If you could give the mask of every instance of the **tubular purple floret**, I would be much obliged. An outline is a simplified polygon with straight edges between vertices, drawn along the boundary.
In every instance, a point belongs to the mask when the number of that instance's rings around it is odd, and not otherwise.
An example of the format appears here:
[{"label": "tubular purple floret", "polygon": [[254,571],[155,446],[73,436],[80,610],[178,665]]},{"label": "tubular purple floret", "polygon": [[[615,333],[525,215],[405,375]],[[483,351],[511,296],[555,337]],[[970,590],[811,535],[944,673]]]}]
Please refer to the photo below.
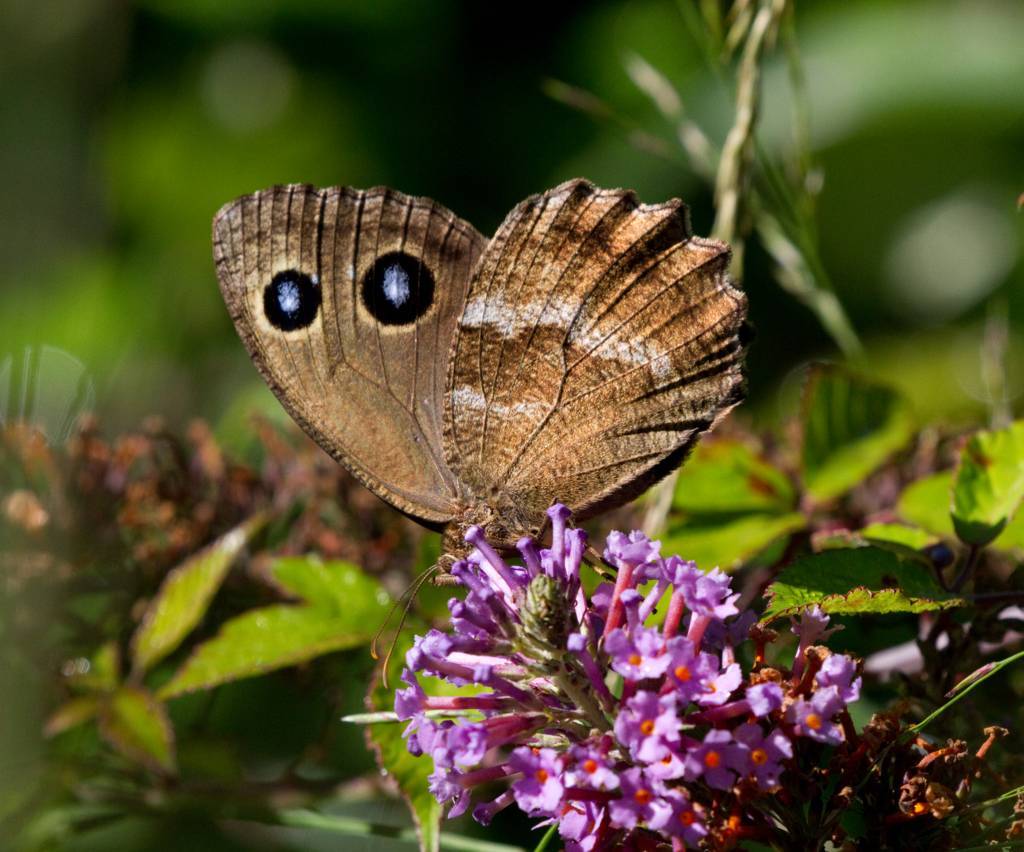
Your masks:
[{"label": "tubular purple floret", "polygon": [[506,595],[506,605],[514,611],[518,608],[514,599],[513,589],[521,588],[522,584],[504,560],[487,540],[481,527],[473,524],[465,533],[465,541],[473,545],[481,558],[479,563],[482,570],[495,581],[497,588]]},{"label": "tubular purple floret", "polygon": [[551,553],[556,578],[565,579],[565,538],[566,522],[571,514],[570,510],[563,504],[555,503],[546,512],[551,521],[552,529],[552,542]]}]

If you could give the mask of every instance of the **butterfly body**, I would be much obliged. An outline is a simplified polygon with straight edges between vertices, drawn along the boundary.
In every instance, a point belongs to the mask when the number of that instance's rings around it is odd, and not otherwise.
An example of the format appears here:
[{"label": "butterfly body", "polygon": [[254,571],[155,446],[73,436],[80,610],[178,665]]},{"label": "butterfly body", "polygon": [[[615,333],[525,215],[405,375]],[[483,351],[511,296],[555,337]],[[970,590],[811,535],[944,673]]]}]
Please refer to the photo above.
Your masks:
[{"label": "butterfly body", "polygon": [[214,221],[214,251],[223,297],[250,355],[286,409],[320,445],[380,497],[426,526],[445,531],[445,552],[459,552],[463,532],[478,524],[497,545],[511,548],[521,536],[540,532],[545,509],[557,498],[583,518],[624,503],[679,464],[696,439],[742,398],[744,296],[727,280],[728,250],[724,243],[692,237],[682,202],[642,206],[631,192],[600,189],[576,179],[517,205],[490,240],[435,202],[383,189],[277,187],[240,198],[221,209]]}]

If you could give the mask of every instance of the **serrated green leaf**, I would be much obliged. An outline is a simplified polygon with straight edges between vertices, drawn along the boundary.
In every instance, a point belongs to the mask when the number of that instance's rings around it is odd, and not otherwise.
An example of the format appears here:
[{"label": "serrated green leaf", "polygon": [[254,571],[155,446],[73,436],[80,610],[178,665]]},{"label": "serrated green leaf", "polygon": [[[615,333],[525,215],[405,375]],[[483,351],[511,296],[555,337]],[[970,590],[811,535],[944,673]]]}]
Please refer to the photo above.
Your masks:
[{"label": "serrated green leaf", "polygon": [[138,672],[144,672],[176,649],[187,634],[199,623],[232,564],[254,535],[266,523],[266,516],[262,514],[250,518],[192,556],[168,573],[156,595],[150,603],[132,640],[133,668]]},{"label": "serrated green leaf", "polygon": [[253,610],[226,622],[216,636],[199,646],[174,676],[159,692],[163,699],[308,661],[320,655],[368,643],[388,612],[389,599],[379,584],[355,566],[345,562],[325,562],[309,559],[287,559],[276,562],[272,569],[276,580],[296,593],[301,590],[317,602],[300,605],[274,605]]},{"label": "serrated green leaf", "polygon": [[872,523],[858,531],[860,536],[867,540],[896,543],[915,550],[920,550],[937,542],[939,537],[922,528],[896,523]]},{"label": "serrated green leaf", "polygon": [[888,548],[869,546],[829,550],[800,559],[785,569],[765,593],[770,600],[763,619],[767,621],[798,612],[809,606],[817,605],[827,612],[835,614],[859,614],[893,612],[920,612],[964,605],[964,601],[940,587],[927,563],[909,553],[903,554]]},{"label": "serrated green leaf", "polygon": [[802,427],[801,463],[804,484],[808,494],[817,501],[832,500],[855,486],[907,443],[913,434],[913,424],[908,405],[903,397],[888,387],[869,382],[836,367],[818,367],[811,372],[805,389],[801,413]]},{"label": "serrated green leaf", "polygon": [[673,507],[687,513],[789,512],[795,507],[796,495],[793,485],[785,474],[760,457],[753,449],[737,441],[719,439],[700,445],[679,473],[673,499]]},{"label": "serrated green leaf", "polygon": [[164,706],[149,692],[139,687],[125,686],[110,695],[100,711],[100,731],[102,736],[125,757],[156,771],[169,773],[175,770],[174,743],[173,730]]},{"label": "serrated green leaf", "polygon": [[980,431],[971,436],[962,452],[953,487],[952,517],[955,530],[960,539],[966,543],[981,546],[989,544],[1002,532],[1024,498],[1024,421],[1019,421],[1004,429],[993,431]]},{"label": "serrated green leaf", "polygon": [[683,559],[694,560],[705,571],[718,566],[724,570],[730,570],[751,559],[777,540],[802,528],[807,523],[803,514],[790,512],[785,514],[757,513],[719,517],[694,517],[672,526],[662,541],[662,554],[679,554]]},{"label": "serrated green leaf", "polygon": [[[409,753],[403,734],[406,723],[377,723],[366,726],[367,741],[376,753],[378,766],[392,778],[408,805],[419,835],[420,847],[423,852],[438,852],[440,841],[441,805],[429,791],[429,777],[434,769],[433,762],[427,754],[415,757]],[[371,711],[394,710],[394,689],[404,665],[405,651],[412,645],[412,632],[407,630],[402,635],[388,664],[388,688],[384,688],[381,676],[375,677],[366,698],[366,708]],[[426,690],[429,685],[425,680],[422,684]]]}]

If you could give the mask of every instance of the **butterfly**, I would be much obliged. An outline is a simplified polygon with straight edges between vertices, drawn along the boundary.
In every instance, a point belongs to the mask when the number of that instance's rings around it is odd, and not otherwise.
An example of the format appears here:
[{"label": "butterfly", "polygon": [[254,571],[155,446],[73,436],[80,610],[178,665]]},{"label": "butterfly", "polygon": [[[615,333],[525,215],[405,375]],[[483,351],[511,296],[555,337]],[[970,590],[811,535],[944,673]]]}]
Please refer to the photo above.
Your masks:
[{"label": "butterfly", "polygon": [[728,279],[729,249],[723,242],[693,237],[684,203],[641,204],[632,191],[602,189],[578,178],[526,199],[512,210],[490,240],[436,202],[391,190],[278,186],[241,197],[220,209],[213,222],[214,255],[223,299],[251,358],[281,403],[306,432],[375,494],[411,518],[444,533],[443,553],[465,553],[464,532],[479,524],[494,545],[510,549],[521,536],[541,534],[546,509],[557,499],[582,520],[627,502],[679,465],[696,440],[743,398],[746,298]]}]

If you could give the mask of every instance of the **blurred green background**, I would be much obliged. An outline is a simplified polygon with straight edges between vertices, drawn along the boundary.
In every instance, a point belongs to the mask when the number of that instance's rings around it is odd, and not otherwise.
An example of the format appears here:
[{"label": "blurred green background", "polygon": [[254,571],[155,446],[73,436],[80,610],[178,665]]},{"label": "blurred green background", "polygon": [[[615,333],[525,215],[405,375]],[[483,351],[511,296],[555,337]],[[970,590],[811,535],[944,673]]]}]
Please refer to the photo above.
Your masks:
[{"label": "blurred green background", "polygon": [[[672,143],[674,132],[623,71],[623,59],[638,53],[676,84],[691,118],[719,143],[731,120],[732,92],[703,63],[671,1],[524,3],[502,8],[470,2],[203,0],[6,0],[0,32],[0,175],[0,351],[17,363],[26,345],[56,347],[81,366],[50,353],[42,368],[55,384],[81,369],[91,377],[103,422],[116,430],[157,412],[175,425],[199,414],[217,420],[244,394],[263,392],[221,304],[210,257],[209,220],[227,199],[279,182],[391,186],[435,198],[489,234],[517,200],[574,176],[636,189],[645,202],[680,196],[691,204],[695,231],[707,234],[713,219],[710,193],[680,157],[655,155],[636,149],[621,128],[573,111],[545,96],[542,85],[550,77],[588,89],[645,130]],[[823,179],[818,218],[824,263],[877,368],[909,389],[924,413],[963,415],[984,407],[978,330],[993,299],[1006,307],[1016,339],[1024,313],[1021,273],[1022,220],[1015,207],[1024,184],[1020,153],[1024,148],[1024,7],[1018,2],[886,2],[809,2],[798,9],[799,38],[806,68],[813,145]],[[750,359],[752,410],[774,414],[778,381],[809,357],[832,355],[830,342],[809,312],[779,291],[755,243],[748,259],[746,284],[759,337]],[[786,146],[792,121],[780,55],[768,60],[761,144],[771,152]],[[1011,366],[1011,394],[1023,388],[1019,357]]]},{"label": "blurred green background", "polygon": [[[489,234],[517,201],[574,176],[636,189],[644,202],[680,196],[690,204],[695,232],[707,234],[714,220],[712,190],[688,165],[671,126],[629,78],[625,65],[635,55],[657,67],[679,91],[688,117],[719,145],[733,120],[733,86],[709,68],[672,0],[516,3],[280,0],[5,0],[0,15],[0,421],[31,414],[55,441],[69,431],[71,414],[92,407],[109,435],[159,414],[176,431],[197,416],[208,419],[230,452],[247,440],[249,411],[280,411],[242,349],[219,296],[211,258],[210,220],[221,203],[275,183],[385,185],[436,199]],[[908,393],[922,422],[975,423],[1018,404],[1024,389],[1024,219],[1017,209],[1024,186],[1024,5],[1017,0],[834,2],[801,3],[797,11],[798,38],[805,66],[815,180],[821,182],[816,217],[823,263],[865,347],[863,368]],[[743,280],[758,337],[749,357],[750,401],[740,412],[759,426],[773,426],[791,407],[802,365],[839,354],[813,314],[777,285],[767,253],[753,240],[748,248]],[[287,719],[311,728],[339,706],[292,700],[291,674],[235,684],[231,707],[261,708],[281,725],[238,731],[243,714],[228,714],[223,724],[266,764],[291,751]],[[760,144],[770,158],[784,159],[792,138],[793,112],[782,53],[767,58]],[[307,699],[348,677],[365,683],[369,666],[362,651],[303,677]],[[547,96],[549,80],[563,81],[599,97],[616,119],[600,120]],[[372,768],[359,738],[345,733],[322,760],[357,775]],[[34,729],[55,701],[31,696],[16,715],[24,730]],[[27,765],[0,751],[0,788]],[[147,827],[132,843],[159,849],[161,828]],[[1005,355],[1005,375],[992,379],[992,340]],[[187,849],[189,825],[175,824]]]}]

